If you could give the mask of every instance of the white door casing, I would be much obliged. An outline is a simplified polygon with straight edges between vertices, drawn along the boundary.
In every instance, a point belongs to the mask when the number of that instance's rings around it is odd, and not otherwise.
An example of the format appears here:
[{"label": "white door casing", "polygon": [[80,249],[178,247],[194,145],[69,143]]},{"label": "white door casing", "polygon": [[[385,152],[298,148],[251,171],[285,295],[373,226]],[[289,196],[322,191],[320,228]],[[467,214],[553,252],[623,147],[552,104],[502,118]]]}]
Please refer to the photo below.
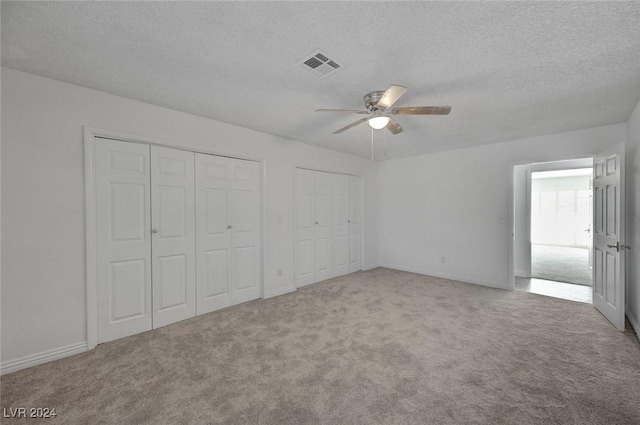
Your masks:
[{"label": "white door casing", "polygon": [[194,175],[194,153],[151,145],[152,258],[153,327],[156,328],[195,316],[196,312],[195,232]]},{"label": "white door casing", "polygon": [[594,170],[593,174],[594,188],[593,265],[593,305],[618,329],[624,332],[625,324],[625,250],[624,195],[624,170],[625,156],[624,145],[618,145],[594,157]]},{"label": "white door casing", "polygon": [[96,138],[95,144],[96,228],[97,336],[97,343],[100,343],[152,329],[150,215],[150,146]]},{"label": "white door casing", "polygon": [[332,215],[332,230],[333,234],[332,241],[332,267],[331,276],[341,276],[349,273],[349,267],[350,263],[349,258],[350,236],[349,231],[350,221],[349,216],[350,212],[349,207],[349,190],[350,176],[341,174],[330,175],[332,182],[332,189],[331,193],[332,207],[331,211]]},{"label": "white door casing", "polygon": [[360,177],[356,176],[349,176],[349,264],[349,272],[352,273],[361,270],[361,235],[360,194]]}]

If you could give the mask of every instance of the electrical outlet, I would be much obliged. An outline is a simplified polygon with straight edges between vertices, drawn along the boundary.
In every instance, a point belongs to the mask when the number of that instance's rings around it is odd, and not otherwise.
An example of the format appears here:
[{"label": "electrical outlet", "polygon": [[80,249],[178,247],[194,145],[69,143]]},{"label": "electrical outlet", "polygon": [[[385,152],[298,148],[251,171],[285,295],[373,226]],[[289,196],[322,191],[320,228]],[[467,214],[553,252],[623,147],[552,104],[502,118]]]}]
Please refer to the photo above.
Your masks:
[{"label": "electrical outlet", "polygon": [[446,264],[446,256],[442,256],[441,258],[441,262],[442,264]]},{"label": "electrical outlet", "polygon": [[278,268],[277,271],[277,276],[282,276],[283,272],[281,268]]}]

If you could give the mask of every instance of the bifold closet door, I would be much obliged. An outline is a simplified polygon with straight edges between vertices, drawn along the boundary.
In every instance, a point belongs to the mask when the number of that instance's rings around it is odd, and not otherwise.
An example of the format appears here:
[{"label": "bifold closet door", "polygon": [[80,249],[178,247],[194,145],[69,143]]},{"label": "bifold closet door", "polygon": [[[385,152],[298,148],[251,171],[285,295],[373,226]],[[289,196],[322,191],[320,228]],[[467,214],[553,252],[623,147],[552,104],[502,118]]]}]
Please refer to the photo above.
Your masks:
[{"label": "bifold closet door", "polygon": [[360,270],[360,237],[359,178],[347,175],[300,169],[296,169],[296,224],[295,274],[297,287],[313,283],[333,277],[347,274],[352,271]]},{"label": "bifold closet door", "polygon": [[334,174],[330,176],[332,180],[332,188],[331,195],[332,207],[331,211],[332,215],[332,259],[331,276],[339,276],[348,274],[350,265],[349,259],[350,241],[349,196],[350,176],[341,174]]},{"label": "bifold closet door", "polygon": [[196,242],[197,260],[197,284],[198,290],[197,313],[202,314],[235,304],[259,298],[261,278],[260,257],[260,187],[259,164],[253,161],[240,160],[204,154],[196,154],[196,212],[197,234]]},{"label": "bifold closet door", "polygon": [[361,270],[361,209],[360,204],[361,200],[360,195],[360,177],[356,176],[349,176],[349,250],[349,273],[355,272]]},{"label": "bifold closet door", "polygon": [[104,342],[152,329],[151,268],[151,225],[150,154],[149,145],[138,144],[97,138],[95,145],[96,225],[98,342]]},{"label": "bifold closet door", "polygon": [[231,254],[231,238],[229,210],[229,184],[230,170],[229,163],[227,158],[197,153],[196,158],[196,217],[197,235],[196,240],[197,262],[197,313],[201,314],[223,308],[231,305],[230,278],[229,266]]},{"label": "bifold closet door", "polygon": [[321,172],[314,172],[314,231],[315,253],[315,281],[321,281],[332,277],[332,225],[331,183],[333,174]]},{"label": "bifold closet door", "polygon": [[315,282],[315,224],[314,202],[315,172],[310,170],[296,169],[296,175],[295,179],[296,189],[296,232],[295,265],[296,284],[298,287],[310,284]]},{"label": "bifold closet door", "polygon": [[333,249],[331,190],[333,174],[301,169],[296,169],[296,235],[297,240],[296,253],[296,286],[303,286],[332,277],[332,253]]},{"label": "bifold closet door", "polygon": [[260,215],[260,168],[258,162],[245,160],[229,159],[231,163],[230,198],[231,224],[231,278],[232,300],[234,304],[240,303],[260,298],[261,294],[261,263],[260,234],[261,230]]},{"label": "bifold closet door", "polygon": [[195,316],[195,227],[194,204],[194,153],[147,145],[98,138],[95,145],[97,274],[98,316],[98,342],[104,342],[149,330]]},{"label": "bifold closet door", "polygon": [[194,153],[151,145],[152,258],[153,327],[155,328],[196,316],[195,226],[194,177]]}]

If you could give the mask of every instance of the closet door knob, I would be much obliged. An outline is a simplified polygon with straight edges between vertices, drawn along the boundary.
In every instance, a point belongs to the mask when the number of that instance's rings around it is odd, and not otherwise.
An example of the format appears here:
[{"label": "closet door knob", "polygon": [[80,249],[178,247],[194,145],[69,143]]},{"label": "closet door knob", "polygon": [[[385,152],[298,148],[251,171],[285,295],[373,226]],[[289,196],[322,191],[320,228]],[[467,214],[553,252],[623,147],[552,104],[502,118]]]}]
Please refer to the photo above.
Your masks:
[{"label": "closet door knob", "polygon": [[156,228],[153,228],[151,231],[152,234],[155,234],[159,232],[160,231]]},{"label": "closet door knob", "polygon": [[320,223],[316,221],[315,224],[316,225],[318,225]]},{"label": "closet door knob", "polygon": [[227,225],[227,229],[232,229],[232,225]]}]

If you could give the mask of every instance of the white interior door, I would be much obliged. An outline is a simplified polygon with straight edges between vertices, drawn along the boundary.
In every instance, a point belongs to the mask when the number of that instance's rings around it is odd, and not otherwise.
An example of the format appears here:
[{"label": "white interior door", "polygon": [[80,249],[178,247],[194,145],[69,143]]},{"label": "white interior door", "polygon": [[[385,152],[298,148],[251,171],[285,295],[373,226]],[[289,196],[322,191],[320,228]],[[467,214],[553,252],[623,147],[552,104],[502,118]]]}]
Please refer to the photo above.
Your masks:
[{"label": "white interior door", "polygon": [[230,193],[229,191],[230,209],[231,263],[231,297],[234,304],[260,298],[261,294],[260,213],[260,186],[259,163],[252,161],[229,159],[231,166]]},{"label": "white interior door", "polygon": [[349,176],[341,174],[330,175],[332,182],[332,189],[331,193],[332,207],[331,211],[332,217],[332,230],[333,234],[332,241],[332,276],[341,276],[349,273],[349,249],[350,245],[349,224]]},{"label": "white interior door", "polygon": [[332,250],[331,209],[331,174],[322,172],[314,172],[314,222],[315,230],[314,234],[315,250],[315,281],[321,281],[331,277]]},{"label": "white interior door", "polygon": [[593,224],[594,220],[593,209],[594,202],[593,197],[593,178],[591,178],[589,196],[588,225],[584,232],[587,233],[588,259],[588,264],[590,268],[593,268]]},{"label": "white interior door", "polygon": [[296,208],[295,221],[296,238],[295,261],[295,274],[296,286],[299,287],[310,284],[315,282],[315,225],[314,200],[315,172],[308,170],[300,169],[296,169],[295,186],[296,184]]},{"label": "white interior door", "polygon": [[593,249],[594,256],[593,279],[593,305],[617,328],[623,332],[625,324],[625,283],[624,266],[625,260],[624,229],[624,146],[620,145],[595,157],[594,166],[594,226]]},{"label": "white interior door", "polygon": [[351,273],[361,270],[361,242],[360,229],[361,225],[360,204],[360,177],[356,176],[349,176],[349,264],[349,272]]},{"label": "white interior door", "polygon": [[228,158],[210,155],[195,153],[196,187],[196,221],[197,235],[196,240],[197,262],[197,314],[203,314],[232,305],[230,283],[231,235],[229,211],[229,192],[230,164]]},{"label": "white interior door", "polygon": [[195,216],[194,193],[194,153],[161,147],[151,146],[152,240],[152,257],[153,327],[156,328],[195,316],[196,312],[195,259]]},{"label": "white interior door", "polygon": [[97,284],[98,342],[101,343],[152,329],[150,222],[150,154],[148,145],[137,144],[97,138],[95,145],[97,259]]}]

